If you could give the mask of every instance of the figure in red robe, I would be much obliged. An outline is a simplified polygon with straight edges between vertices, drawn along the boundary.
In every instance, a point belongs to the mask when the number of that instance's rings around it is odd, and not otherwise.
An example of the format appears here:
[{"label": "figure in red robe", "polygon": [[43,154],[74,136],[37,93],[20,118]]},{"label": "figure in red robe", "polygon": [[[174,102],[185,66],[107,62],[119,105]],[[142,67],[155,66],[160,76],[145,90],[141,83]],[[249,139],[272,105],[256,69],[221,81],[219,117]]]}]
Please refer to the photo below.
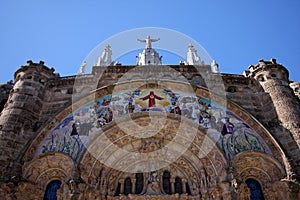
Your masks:
[{"label": "figure in red robe", "polygon": [[148,107],[155,107],[156,101],[155,103],[155,99],[162,100],[163,98],[156,95],[155,95],[153,91],[150,91],[150,94],[140,99],[145,100],[149,99],[149,103]]}]

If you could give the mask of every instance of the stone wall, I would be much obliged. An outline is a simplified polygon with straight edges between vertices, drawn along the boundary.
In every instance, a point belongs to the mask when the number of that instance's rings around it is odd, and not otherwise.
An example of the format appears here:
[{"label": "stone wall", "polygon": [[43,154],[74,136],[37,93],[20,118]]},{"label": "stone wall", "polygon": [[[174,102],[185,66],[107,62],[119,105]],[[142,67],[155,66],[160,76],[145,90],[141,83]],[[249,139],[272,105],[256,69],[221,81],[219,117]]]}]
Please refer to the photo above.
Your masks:
[{"label": "stone wall", "polygon": [[[61,77],[54,73],[54,69],[46,67],[43,62],[35,63],[29,61],[15,73],[14,85],[10,83],[0,86],[0,111],[3,104],[3,109],[0,116],[0,191],[8,197],[17,199],[20,197],[10,197],[13,193],[18,196],[27,188],[37,194],[43,195],[43,188],[33,189],[37,186],[21,178],[22,166],[27,163],[22,163],[22,158],[37,135],[61,112],[78,100],[96,90],[105,86],[111,85],[116,83],[142,79],[148,85],[159,84],[159,80],[185,81],[210,90],[209,96],[214,100],[218,100],[218,95],[233,102],[255,117],[273,137],[268,140],[275,140],[283,149],[283,154],[288,156],[285,164],[288,181],[275,183],[270,186],[265,186],[266,190],[271,190],[265,194],[276,196],[276,190],[284,191],[296,187],[294,196],[298,195],[299,186],[293,182],[291,187],[290,181],[300,180],[300,128],[299,83],[289,83],[288,72],[283,66],[277,64],[273,59],[271,62],[260,61],[259,65],[250,67],[250,72],[244,76],[229,74],[215,74],[210,72],[210,66],[195,66],[178,65],[167,68],[157,67],[152,68],[131,66],[113,66],[105,68],[94,67],[91,74],[65,77]],[[67,199],[75,196],[85,198],[89,195],[94,197],[96,192],[90,192],[90,188],[86,185],[77,184],[77,190],[83,190],[78,193],[72,193],[66,179],[59,193],[62,199]],[[243,195],[240,199],[247,198],[249,192],[240,181],[235,189]],[[164,199],[200,199],[200,196],[174,195]],[[106,196],[107,199],[137,199],[142,198],[134,195],[121,197]],[[219,194],[214,194],[217,200]],[[156,80],[152,78],[155,73]]]}]

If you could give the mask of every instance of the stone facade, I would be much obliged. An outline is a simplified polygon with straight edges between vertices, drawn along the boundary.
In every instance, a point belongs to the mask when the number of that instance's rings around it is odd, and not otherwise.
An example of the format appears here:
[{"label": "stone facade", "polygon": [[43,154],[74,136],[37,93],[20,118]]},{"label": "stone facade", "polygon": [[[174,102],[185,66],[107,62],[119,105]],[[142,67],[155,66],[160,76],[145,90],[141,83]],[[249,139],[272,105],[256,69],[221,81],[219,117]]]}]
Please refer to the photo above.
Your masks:
[{"label": "stone facade", "polygon": [[[0,199],[46,199],[50,187],[55,190],[58,199],[211,199],[254,199],[254,195],[263,195],[263,199],[300,199],[300,181],[300,124],[299,83],[289,81],[289,71],[274,59],[270,61],[260,60],[256,66],[250,66],[244,75],[220,74],[211,71],[211,66],[203,64],[197,66],[180,64],[167,67],[163,65],[139,66],[94,66],[90,74],[81,74],[77,76],[62,77],[42,62],[36,63],[29,61],[15,72],[14,81],[0,86],[1,115],[0,120]],[[143,138],[140,133],[149,134],[150,131],[157,133]],[[151,91],[156,95],[155,100],[150,104]],[[123,155],[120,149],[128,152]]]}]

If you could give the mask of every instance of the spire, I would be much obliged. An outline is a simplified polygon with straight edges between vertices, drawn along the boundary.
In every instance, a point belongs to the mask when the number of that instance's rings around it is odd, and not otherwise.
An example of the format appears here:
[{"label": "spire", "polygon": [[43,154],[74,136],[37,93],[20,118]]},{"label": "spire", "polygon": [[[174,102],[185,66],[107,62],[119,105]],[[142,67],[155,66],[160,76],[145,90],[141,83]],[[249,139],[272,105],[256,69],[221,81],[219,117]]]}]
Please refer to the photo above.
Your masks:
[{"label": "spire", "polygon": [[102,52],[101,56],[100,56],[96,65],[97,66],[108,66],[112,65],[112,50],[110,48],[112,47],[109,45],[107,45]]},{"label": "spire", "polygon": [[152,48],[152,42],[156,42],[160,40],[160,38],[156,39],[151,39],[150,36],[147,36],[147,38],[143,40],[139,39],[137,39],[139,42],[146,43],[146,46],[142,53],[139,53],[138,57],[137,55],[137,65],[162,65],[161,59],[162,57],[153,49]]},{"label": "spire", "polygon": [[197,51],[192,44],[189,44],[187,54],[187,62],[185,62],[189,65],[203,65],[204,63],[197,54]]}]

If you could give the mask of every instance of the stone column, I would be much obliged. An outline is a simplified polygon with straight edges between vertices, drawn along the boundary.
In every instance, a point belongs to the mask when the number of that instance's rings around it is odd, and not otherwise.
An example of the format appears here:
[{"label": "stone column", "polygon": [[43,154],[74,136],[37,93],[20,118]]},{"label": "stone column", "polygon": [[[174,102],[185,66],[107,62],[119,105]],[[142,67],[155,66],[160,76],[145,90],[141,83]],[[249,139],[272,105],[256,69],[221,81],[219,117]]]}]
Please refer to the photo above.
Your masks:
[{"label": "stone column", "polygon": [[171,194],[174,194],[175,192],[175,179],[173,178],[172,177],[170,181],[171,183]]},{"label": "stone column", "polygon": [[135,194],[136,190],[136,179],[134,179],[136,178],[132,179],[132,194]]},{"label": "stone column", "polygon": [[186,191],[186,186],[187,180],[186,179],[182,179],[182,185],[183,189],[182,187],[183,191],[183,195],[184,194],[188,193]]},{"label": "stone column", "polygon": [[120,194],[124,194],[124,179],[122,179],[120,180],[119,181],[121,185],[120,186]]}]

